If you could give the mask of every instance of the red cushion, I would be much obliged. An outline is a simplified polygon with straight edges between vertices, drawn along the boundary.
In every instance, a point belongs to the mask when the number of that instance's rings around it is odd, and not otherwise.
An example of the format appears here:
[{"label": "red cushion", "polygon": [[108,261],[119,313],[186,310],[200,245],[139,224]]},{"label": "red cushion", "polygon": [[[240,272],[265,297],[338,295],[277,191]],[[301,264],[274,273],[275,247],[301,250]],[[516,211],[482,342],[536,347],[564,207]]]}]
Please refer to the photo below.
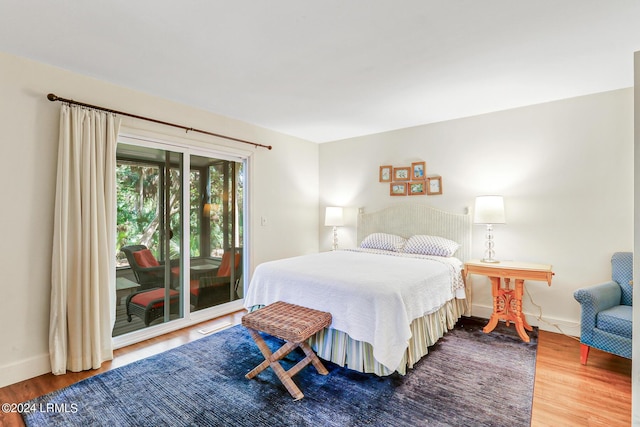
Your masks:
[{"label": "red cushion", "polygon": [[200,281],[196,279],[190,281],[190,293],[194,295],[194,296],[198,296],[199,295],[200,285]]},{"label": "red cushion", "polygon": [[[133,296],[130,301],[135,304],[144,307],[146,307],[154,301],[154,300],[161,300],[152,305],[152,308],[162,307],[164,303],[164,299],[165,291],[163,288],[160,288],[144,292],[139,293]],[[176,290],[171,289],[169,292],[171,299],[177,298],[179,294]]]},{"label": "red cushion", "polygon": [[[230,252],[224,252],[217,274],[218,277],[226,277],[231,275],[230,256]],[[235,265],[234,269],[238,267],[241,256],[238,252],[235,256]]]},{"label": "red cushion", "polygon": [[137,264],[142,268],[153,267],[159,266],[160,264],[149,249],[145,249],[133,253],[134,258]]}]

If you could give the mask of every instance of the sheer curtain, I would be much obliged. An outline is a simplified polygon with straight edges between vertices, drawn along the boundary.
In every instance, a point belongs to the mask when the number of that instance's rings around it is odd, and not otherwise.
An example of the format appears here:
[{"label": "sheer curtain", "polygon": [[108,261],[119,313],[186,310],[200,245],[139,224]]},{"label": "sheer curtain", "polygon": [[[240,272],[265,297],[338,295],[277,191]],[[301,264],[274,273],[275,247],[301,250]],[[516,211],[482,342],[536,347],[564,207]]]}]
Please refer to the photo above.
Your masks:
[{"label": "sheer curtain", "polygon": [[53,374],[63,374],[68,370],[75,372],[99,367],[105,361],[113,358],[112,331],[115,320],[115,227],[116,197],[115,178],[117,137],[121,120],[112,114],[63,104],[61,108],[52,262],[52,281],[49,344],[52,370]]}]

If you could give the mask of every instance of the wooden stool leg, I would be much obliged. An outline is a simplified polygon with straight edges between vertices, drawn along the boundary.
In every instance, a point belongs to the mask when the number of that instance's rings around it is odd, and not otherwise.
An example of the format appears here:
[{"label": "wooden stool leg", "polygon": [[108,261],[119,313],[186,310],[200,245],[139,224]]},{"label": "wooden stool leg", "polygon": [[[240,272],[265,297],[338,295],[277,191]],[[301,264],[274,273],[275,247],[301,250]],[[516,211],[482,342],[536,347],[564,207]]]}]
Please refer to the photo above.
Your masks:
[{"label": "wooden stool leg", "polygon": [[292,397],[296,400],[303,399],[304,395],[294,382],[288,372],[283,369],[279,362],[275,361],[269,364]]},{"label": "wooden stool leg", "polygon": [[269,367],[272,354],[271,351],[262,338],[259,333],[252,329],[247,328],[250,334],[265,358],[265,360],[244,376],[248,379],[251,379],[268,367]]},{"label": "wooden stool leg", "polygon": [[288,372],[284,370],[278,361],[284,357],[299,345],[292,342],[287,342],[273,354],[270,349],[260,334],[251,328],[247,328],[250,334],[256,343],[261,352],[265,358],[265,360],[244,376],[248,379],[251,379],[268,367],[271,367],[292,397],[296,400],[302,399],[304,395],[301,391],[295,384],[291,377],[296,373],[290,374],[289,372],[295,369],[300,363],[295,366]]},{"label": "wooden stool leg", "polygon": [[292,377],[302,370],[305,367],[311,362],[311,358],[307,357],[303,358],[305,359],[300,360],[297,364],[287,371],[287,374]]},{"label": "wooden stool leg", "polygon": [[304,343],[300,343],[300,346],[304,352],[310,360],[310,361],[316,369],[319,374],[323,375],[327,375],[328,371],[327,370],[322,363],[315,353],[308,344],[307,342],[302,342]]},{"label": "wooden stool leg", "polygon": [[245,375],[246,378],[251,379],[268,367],[274,361],[280,360],[293,350],[297,344],[289,343],[288,342],[274,353],[272,353],[270,349],[260,334],[253,329],[247,328],[250,334],[256,343],[261,352],[265,358],[265,360],[251,371]]}]

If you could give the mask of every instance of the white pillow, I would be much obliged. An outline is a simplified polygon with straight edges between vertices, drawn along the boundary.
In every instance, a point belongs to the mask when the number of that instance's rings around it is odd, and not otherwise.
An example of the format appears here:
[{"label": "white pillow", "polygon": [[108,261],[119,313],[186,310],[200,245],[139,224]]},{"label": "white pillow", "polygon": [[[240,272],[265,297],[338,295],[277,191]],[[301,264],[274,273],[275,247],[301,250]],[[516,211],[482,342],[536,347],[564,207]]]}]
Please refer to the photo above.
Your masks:
[{"label": "white pillow", "polygon": [[460,246],[459,244],[451,240],[439,236],[421,235],[414,235],[408,239],[404,247],[403,251],[407,253],[448,257],[451,257],[457,250]]},{"label": "white pillow", "polygon": [[384,233],[373,233],[368,236],[361,242],[360,247],[362,248],[383,250],[392,251],[401,251],[406,241],[403,237],[396,235]]}]

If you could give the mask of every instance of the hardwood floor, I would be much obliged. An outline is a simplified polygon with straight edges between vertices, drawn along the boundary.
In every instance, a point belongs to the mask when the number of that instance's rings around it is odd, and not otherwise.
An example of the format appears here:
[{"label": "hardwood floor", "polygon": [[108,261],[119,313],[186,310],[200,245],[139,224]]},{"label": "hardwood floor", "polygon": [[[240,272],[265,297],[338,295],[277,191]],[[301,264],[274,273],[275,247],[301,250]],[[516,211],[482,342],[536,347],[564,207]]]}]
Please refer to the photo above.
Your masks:
[{"label": "hardwood floor", "polygon": [[590,350],[587,365],[581,365],[579,361],[580,346],[578,341],[563,335],[540,330],[536,366],[536,370],[532,411],[532,426],[597,427],[631,426],[631,360],[593,349]]},{"label": "hardwood floor", "polygon": [[[574,339],[555,333],[540,331],[537,356],[531,426],[564,427],[581,426],[631,426],[631,360],[622,358],[592,349],[586,366],[579,364],[579,343]],[[0,389],[0,403],[19,403],[64,387],[96,374],[118,367],[203,337],[197,330],[223,327],[229,323],[238,323],[243,312],[237,313],[210,321],[124,348],[116,350],[114,360],[104,364],[101,369],[79,373],[70,373],[63,376],[48,374],[8,386]],[[0,426],[23,426],[22,418],[17,414],[0,412]],[[501,404],[488,398],[487,404]]]}]

